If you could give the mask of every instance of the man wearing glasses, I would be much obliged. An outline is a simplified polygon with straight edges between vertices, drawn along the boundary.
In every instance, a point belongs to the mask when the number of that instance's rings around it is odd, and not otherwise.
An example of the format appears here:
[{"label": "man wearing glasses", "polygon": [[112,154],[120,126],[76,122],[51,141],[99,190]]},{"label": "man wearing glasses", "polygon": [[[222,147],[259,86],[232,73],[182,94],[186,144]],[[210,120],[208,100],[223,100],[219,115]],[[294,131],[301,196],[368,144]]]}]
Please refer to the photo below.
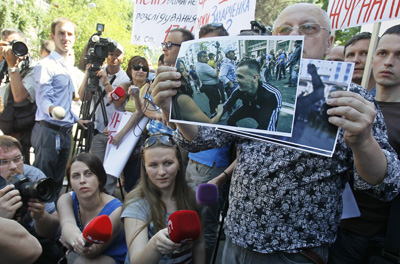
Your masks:
[{"label": "man wearing glasses", "polygon": [[193,34],[189,31],[185,29],[181,28],[178,28],[171,30],[164,43],[161,43],[163,52],[164,52],[164,65],[169,66],[173,66],[178,63],[176,62],[180,48],[182,42],[190,40],[193,40],[194,38]]},{"label": "man wearing glasses", "polygon": [[[349,173],[354,173],[354,186],[382,199],[391,200],[399,190],[399,179],[400,163],[394,150],[388,143],[382,114],[379,109],[374,109],[371,96],[362,87],[352,84],[351,91],[334,92],[327,102],[332,107],[327,111],[330,123],[341,127],[335,152],[332,159],[265,142],[246,139],[208,127],[177,124],[181,133],[175,133],[174,137],[181,146],[192,151],[220,146],[236,140],[238,152],[238,160],[233,172],[229,196],[229,208],[226,220],[226,236],[223,263],[282,263],[293,262],[310,263],[310,259],[314,258],[314,263],[326,263],[328,256],[328,246],[335,241],[337,229],[342,211],[342,193]],[[328,16],[325,11],[313,4],[300,3],[285,8],[275,22],[274,35],[305,35],[303,54],[303,58],[322,59],[330,51],[333,39],[330,33],[330,24]],[[166,113],[169,109],[170,97],[177,93],[173,88],[179,84],[168,80],[179,80],[179,75],[166,69],[159,69],[159,75],[154,87],[153,96],[154,100]]]},{"label": "man wearing glasses", "polygon": [[[46,177],[42,171],[34,167],[23,163],[23,157],[21,151],[22,147],[18,140],[10,136],[2,135],[0,138],[0,175],[8,181],[12,176],[20,174],[28,178],[30,182],[36,182],[41,179]],[[56,235],[59,227],[59,218],[54,203],[44,203],[40,202],[36,199],[31,198],[27,204],[28,212],[24,215],[21,214],[21,222],[28,231],[36,237],[51,238]],[[18,190],[15,190],[13,185],[6,185],[4,188],[0,189],[0,217],[8,219],[13,219],[17,211],[22,208],[23,204],[21,196]]]}]

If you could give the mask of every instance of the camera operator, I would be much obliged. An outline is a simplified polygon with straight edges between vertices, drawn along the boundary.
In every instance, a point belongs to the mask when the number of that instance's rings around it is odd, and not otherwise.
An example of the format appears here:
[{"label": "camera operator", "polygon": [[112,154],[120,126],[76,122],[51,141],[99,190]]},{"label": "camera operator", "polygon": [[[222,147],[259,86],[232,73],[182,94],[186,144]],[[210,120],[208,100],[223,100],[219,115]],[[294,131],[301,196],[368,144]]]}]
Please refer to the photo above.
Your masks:
[{"label": "camera operator", "polygon": [[[0,54],[0,61],[4,62],[1,72],[4,77],[1,81],[1,88],[4,92],[3,102],[5,107],[4,111],[0,116],[0,129],[7,135],[18,134],[18,138],[22,146],[22,153],[27,164],[29,164],[29,150],[31,146],[30,138],[31,136],[31,131],[35,121],[36,105],[34,101],[35,95],[33,71],[34,65],[29,59],[29,55],[17,56],[13,50],[14,45],[19,46],[24,51],[28,51],[25,44],[26,40],[24,34],[17,29],[8,28],[1,31]],[[9,45],[14,41],[19,41],[13,45]]]},{"label": "camera operator", "polygon": [[[107,94],[111,93],[114,89],[122,84],[130,81],[129,77],[123,69],[120,68],[124,57],[124,51],[121,44],[117,44],[117,49],[114,51],[110,51],[106,60],[107,65],[104,67],[97,73],[101,81],[99,85],[101,89],[104,104],[108,104],[107,98]],[[103,112],[100,106],[98,106],[95,113],[94,130],[94,134],[91,145],[90,152],[98,157],[103,162],[107,145],[108,137],[103,132],[107,125],[105,122],[103,114],[106,116],[107,120],[110,120],[111,116],[114,111],[125,111],[124,106],[122,105],[125,100],[120,100],[118,101],[114,101],[106,107],[106,113]],[[107,174],[107,182],[105,186],[106,192],[112,195],[115,190],[117,182],[117,178]],[[85,89],[88,79],[89,71],[87,66],[84,79],[81,85],[78,93],[80,98],[83,100],[88,100],[90,98],[84,97]]]},{"label": "camera operator", "polygon": [[[21,151],[21,145],[18,140],[10,136],[2,135],[0,138],[0,175],[8,181],[12,176],[21,174],[32,182],[36,182],[46,177],[40,170],[32,166],[23,163],[23,157]],[[43,203],[36,199],[30,198],[26,204],[29,213],[23,214],[23,210],[21,210],[21,223],[30,233],[43,238],[50,238],[56,236],[59,226],[59,219],[53,202],[49,203]],[[19,191],[14,189],[14,185],[10,184],[1,189],[0,190],[0,217],[12,219],[16,216],[16,211],[23,207],[23,202]]]}]

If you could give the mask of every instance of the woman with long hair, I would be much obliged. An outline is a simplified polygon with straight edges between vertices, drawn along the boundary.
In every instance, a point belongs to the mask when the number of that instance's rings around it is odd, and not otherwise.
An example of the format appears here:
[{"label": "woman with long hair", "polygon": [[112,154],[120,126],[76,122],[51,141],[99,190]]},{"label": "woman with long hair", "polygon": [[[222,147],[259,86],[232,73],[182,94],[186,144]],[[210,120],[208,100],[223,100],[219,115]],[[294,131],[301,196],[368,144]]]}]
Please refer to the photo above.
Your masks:
[{"label": "woman with long hair", "polygon": [[121,216],[124,222],[130,263],[177,263],[178,259],[183,262],[188,263],[205,263],[205,244],[203,234],[195,241],[185,245],[172,242],[168,236],[167,225],[168,217],[173,213],[179,210],[194,210],[199,212],[194,193],[187,184],[185,178],[185,174],[180,151],[170,135],[159,134],[149,137],[145,142],[142,149],[141,178],[137,185],[126,197],[123,212]]},{"label": "woman with long hair", "polygon": [[[67,168],[67,179],[72,191],[64,194],[59,198],[57,205],[60,221],[62,238],[62,242],[67,248],[76,252],[79,256],[74,263],[123,263],[127,250],[125,239],[125,235],[120,217],[122,210],[122,203],[116,198],[105,193],[103,189],[106,182],[107,176],[102,163],[98,157],[88,153],[82,153],[77,156],[72,158]],[[111,220],[113,229],[112,238],[107,243],[101,244],[96,244],[86,247],[82,232],[86,225],[94,218],[100,215],[108,215]]]}]

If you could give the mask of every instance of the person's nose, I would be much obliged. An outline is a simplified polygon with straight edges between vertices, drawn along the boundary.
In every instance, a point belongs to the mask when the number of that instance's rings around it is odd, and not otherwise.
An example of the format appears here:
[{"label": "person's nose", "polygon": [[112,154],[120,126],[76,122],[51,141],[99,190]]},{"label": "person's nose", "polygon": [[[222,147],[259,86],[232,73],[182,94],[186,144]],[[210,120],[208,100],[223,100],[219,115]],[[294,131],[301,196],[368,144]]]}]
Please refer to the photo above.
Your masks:
[{"label": "person's nose", "polygon": [[393,66],[394,56],[392,53],[391,55],[387,56],[387,57],[384,62],[384,64],[386,67],[391,66],[389,67]]},{"label": "person's nose", "polygon": [[294,28],[293,26],[291,33],[289,35],[295,36],[302,35],[300,31],[299,32],[299,27],[295,26]]}]

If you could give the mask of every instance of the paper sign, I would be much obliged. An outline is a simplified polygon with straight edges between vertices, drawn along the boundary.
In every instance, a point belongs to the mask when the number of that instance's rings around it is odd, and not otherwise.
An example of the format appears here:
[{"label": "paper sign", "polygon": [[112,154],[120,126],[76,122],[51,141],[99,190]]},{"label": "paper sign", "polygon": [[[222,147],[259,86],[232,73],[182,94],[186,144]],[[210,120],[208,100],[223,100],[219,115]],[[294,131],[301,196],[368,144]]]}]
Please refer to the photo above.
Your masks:
[{"label": "paper sign", "polygon": [[244,0],[220,0],[216,1],[208,0],[198,0],[198,10],[195,31],[197,34],[202,26],[211,23],[222,23],[227,30],[231,36],[238,35],[242,29],[246,29],[251,27],[250,21],[254,20],[256,1]]},{"label": "paper sign", "polygon": [[400,0],[329,0],[328,14],[333,30],[342,29],[358,26],[371,23],[400,18]]},{"label": "paper sign", "polygon": [[110,133],[110,140],[108,141],[104,161],[103,163],[106,173],[118,178],[119,178],[121,173],[133,150],[148,121],[148,117],[143,117],[137,126],[133,130],[133,128],[127,133],[118,147],[118,149],[115,145],[111,144],[112,137],[117,133],[121,131],[128,121],[133,114],[129,112],[121,112],[115,111],[111,117],[109,126],[108,126]]},{"label": "paper sign", "polygon": [[135,3],[131,40],[132,45],[133,44],[155,46],[160,46],[162,42],[164,42],[170,31],[175,28],[185,28],[193,32],[197,16],[197,0],[185,0],[181,1],[173,0],[136,0]]}]

